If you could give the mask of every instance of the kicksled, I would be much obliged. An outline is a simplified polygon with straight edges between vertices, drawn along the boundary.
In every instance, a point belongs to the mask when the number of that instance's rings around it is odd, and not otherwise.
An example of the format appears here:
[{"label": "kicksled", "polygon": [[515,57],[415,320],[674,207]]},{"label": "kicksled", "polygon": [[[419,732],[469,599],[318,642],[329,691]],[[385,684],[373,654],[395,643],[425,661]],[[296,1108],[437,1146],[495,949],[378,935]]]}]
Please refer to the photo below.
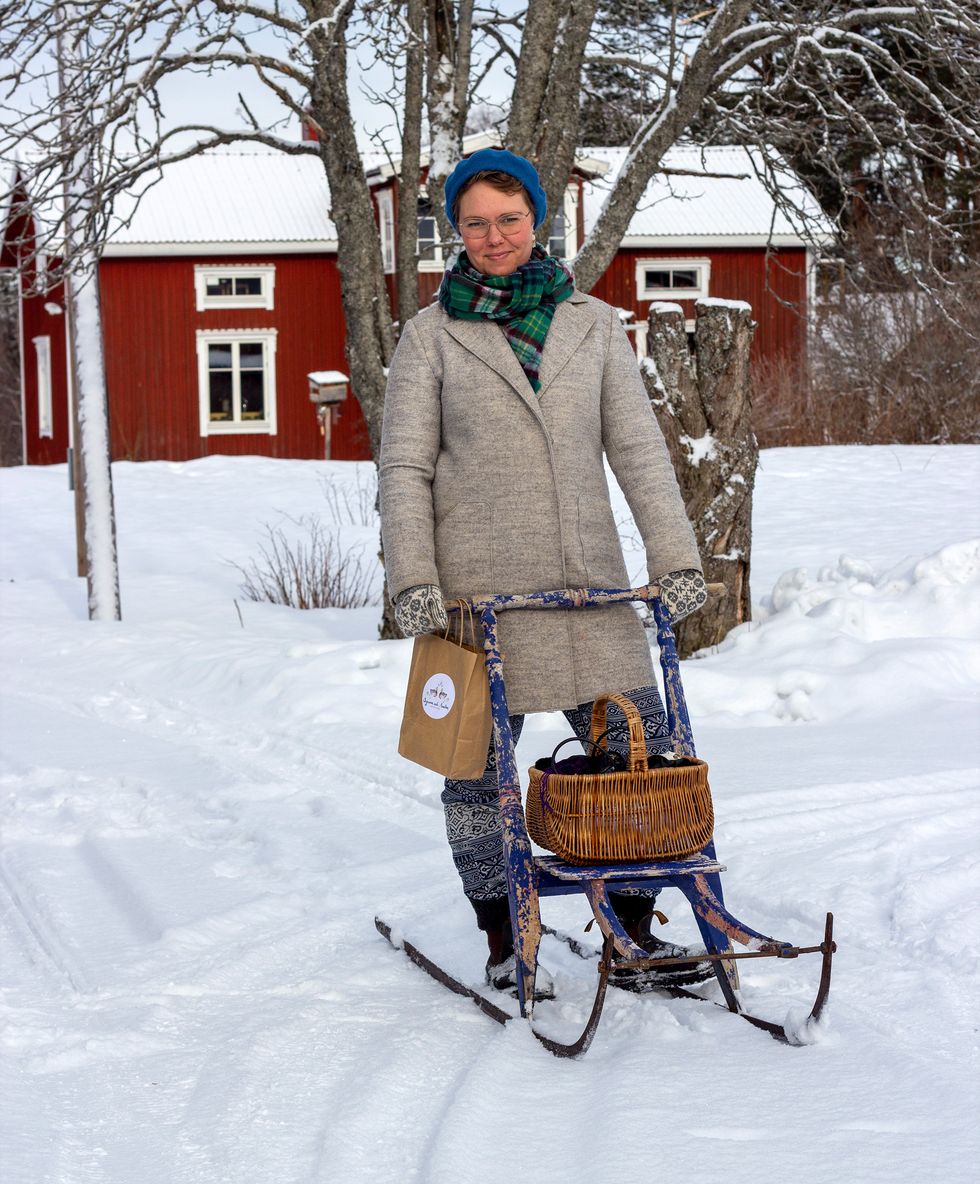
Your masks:
[{"label": "kicksled", "polygon": [[[508,896],[516,959],[519,1012],[538,1041],[555,1056],[576,1057],[588,1049],[600,1022],[610,971],[710,962],[722,996],[722,1003],[683,987],[668,987],[665,992],[723,1008],[784,1044],[808,1044],[829,997],[834,944],[832,914],[827,914],[821,942],[802,946],[759,933],[727,911],[720,878],[725,867],[718,861],[712,839],[698,853],[674,859],[587,864],[567,862],[554,855],[534,856],[526,823],[497,635],[497,614],[509,610],[581,609],[623,602],[648,602],[655,617],[668,725],[676,754],[693,758],[696,754],[670,618],[654,585],[624,590],[568,590],[475,598],[466,602],[482,625],[490,694]],[[541,925],[539,898],[584,893],[603,939],[596,962],[597,984],[591,1011],[578,1038],[566,1044],[543,1034],[534,1024],[534,984],[542,932],[557,938],[582,958],[595,958],[595,952],[572,937]],[[629,936],[612,907],[608,892],[655,887],[677,887],[690,905],[706,951],[686,958],[654,959]],[[762,958],[794,959],[807,954],[820,954],[820,975],[816,996],[806,1021],[790,1028],[746,1012],[739,997],[738,961]],[[378,916],[374,923],[381,934],[435,980],[457,995],[470,999],[486,1015],[502,1025],[517,1018],[483,992],[455,978],[404,937],[398,924]]]}]

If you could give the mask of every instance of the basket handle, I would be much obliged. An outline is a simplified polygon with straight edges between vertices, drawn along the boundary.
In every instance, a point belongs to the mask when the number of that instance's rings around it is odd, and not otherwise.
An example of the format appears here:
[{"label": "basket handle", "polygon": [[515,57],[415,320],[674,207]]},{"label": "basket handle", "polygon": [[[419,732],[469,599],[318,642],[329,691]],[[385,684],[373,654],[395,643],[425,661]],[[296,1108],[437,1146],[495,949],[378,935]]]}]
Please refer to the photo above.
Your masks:
[{"label": "basket handle", "polygon": [[610,702],[620,707],[624,714],[628,723],[630,748],[629,757],[629,771],[634,772],[644,771],[647,767],[647,752],[642,719],[636,705],[622,694],[610,693],[596,698],[593,707],[591,727],[592,742],[602,747],[600,742],[605,740],[605,735],[608,729],[607,716],[607,707]]}]

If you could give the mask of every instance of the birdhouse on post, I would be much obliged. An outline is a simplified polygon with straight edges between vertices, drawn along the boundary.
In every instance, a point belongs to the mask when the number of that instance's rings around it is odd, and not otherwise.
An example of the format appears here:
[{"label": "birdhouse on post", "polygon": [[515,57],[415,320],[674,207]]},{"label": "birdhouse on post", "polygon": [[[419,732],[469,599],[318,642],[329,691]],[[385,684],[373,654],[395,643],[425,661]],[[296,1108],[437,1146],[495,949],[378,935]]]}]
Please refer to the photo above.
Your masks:
[{"label": "birdhouse on post", "polygon": [[347,375],[338,371],[319,371],[308,374],[310,401],[314,404],[324,440],[324,459],[330,459],[330,446],[331,426],[338,419],[340,404],[347,399],[349,379]]}]

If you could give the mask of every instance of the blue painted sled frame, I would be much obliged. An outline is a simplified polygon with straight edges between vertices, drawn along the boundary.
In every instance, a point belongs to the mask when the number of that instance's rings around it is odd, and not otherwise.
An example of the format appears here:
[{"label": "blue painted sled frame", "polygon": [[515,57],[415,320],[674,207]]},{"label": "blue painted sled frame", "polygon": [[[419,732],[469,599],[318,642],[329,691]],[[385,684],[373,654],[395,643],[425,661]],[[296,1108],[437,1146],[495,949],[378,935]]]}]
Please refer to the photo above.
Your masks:
[{"label": "blue painted sled frame", "polygon": [[[756,933],[725,909],[720,874],[725,868],[717,861],[713,840],[698,854],[679,860],[581,867],[552,856],[534,857],[526,825],[497,633],[497,613],[509,610],[579,609],[625,602],[647,602],[655,616],[669,730],[678,754],[696,756],[671,620],[654,584],[626,590],[568,589],[526,594],[476,597],[466,601],[482,622],[490,692],[508,894],[517,963],[518,996],[522,1016],[531,1018],[541,925],[538,901],[543,896],[584,892],[605,939],[600,968],[600,988],[587,1032],[589,1040],[597,1022],[611,958],[617,954],[616,964],[649,965],[649,954],[630,940],[609,903],[608,887],[677,887],[690,903],[728,1008],[780,1038],[784,1030],[743,1013],[738,997],[736,959],[761,956],[794,957],[801,953],[821,952],[825,958],[820,987],[810,1018],[817,1019],[829,992],[833,918],[828,914],[824,940],[821,946],[802,948]],[[748,947],[748,953],[733,954],[732,940]],[[586,1048],[585,1032],[575,1051]]]}]

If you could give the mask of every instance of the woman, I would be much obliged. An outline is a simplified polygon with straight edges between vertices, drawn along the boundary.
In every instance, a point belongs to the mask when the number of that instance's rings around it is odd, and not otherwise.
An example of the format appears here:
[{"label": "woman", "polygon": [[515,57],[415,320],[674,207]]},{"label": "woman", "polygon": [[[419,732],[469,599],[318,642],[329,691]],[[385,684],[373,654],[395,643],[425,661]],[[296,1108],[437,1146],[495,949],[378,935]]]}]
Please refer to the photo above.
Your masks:
[{"label": "woman", "polygon": [[[675,621],[702,605],[707,597],[698,554],[667,451],[619,317],[609,305],[575,290],[570,271],[535,243],[535,230],[546,217],[546,198],[532,163],[503,149],[483,149],[460,162],[445,184],[446,211],[465,248],[443,278],[438,301],[404,325],[387,384],[380,464],[382,532],[387,579],[398,625],[406,637],[446,628],[445,599],[574,587],[626,587],[628,579],[605,476],[604,452],[623,490],[646,546],[648,569]],[[508,611],[499,617],[499,639],[516,743],[525,712],[562,710],[580,739],[588,735],[592,700],[602,692],[625,692],[640,708],[650,752],[665,750],[667,729],[645,633],[631,605],[617,605],[580,611]],[[482,779],[446,782],[443,797],[449,842],[465,891],[488,942],[487,982],[501,989],[513,988],[515,976],[497,800],[493,744]],[[611,899],[628,932],[654,956],[681,957],[687,952],[650,934],[654,896],[614,894]],[[621,971],[617,982],[632,989],[700,981],[711,973],[707,963],[659,971]],[[613,710],[610,748],[628,751],[625,720]],[[548,978],[538,969],[536,991],[550,994]]]}]

